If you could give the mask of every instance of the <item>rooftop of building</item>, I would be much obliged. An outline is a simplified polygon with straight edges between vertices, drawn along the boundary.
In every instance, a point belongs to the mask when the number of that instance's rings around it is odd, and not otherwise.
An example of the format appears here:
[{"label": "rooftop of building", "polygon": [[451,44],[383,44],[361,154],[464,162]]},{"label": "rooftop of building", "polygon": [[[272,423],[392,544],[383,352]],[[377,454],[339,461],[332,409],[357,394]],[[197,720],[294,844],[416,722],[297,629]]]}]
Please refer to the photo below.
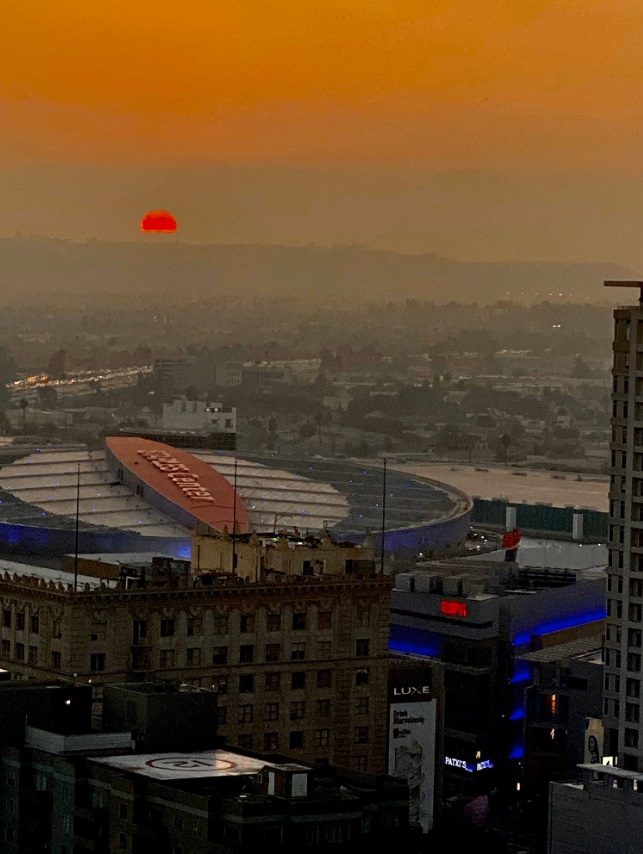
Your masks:
[{"label": "rooftop of building", "polygon": [[559,662],[568,659],[581,659],[591,662],[602,663],[601,653],[602,647],[602,634],[596,634],[591,636],[581,638],[561,644],[552,645],[539,650],[522,654],[518,657],[529,662],[542,664]]},{"label": "rooftop of building", "polygon": [[604,569],[583,569],[520,567],[514,562],[477,560],[473,557],[426,561],[418,564],[416,570],[397,574],[395,581],[395,589],[407,592],[429,593],[440,595],[456,595],[477,599],[532,594],[542,590],[569,586],[606,577]]},{"label": "rooftop of building", "polygon": [[[95,762],[126,772],[159,780],[172,781],[190,779],[203,779],[244,775],[256,775],[267,765],[272,764],[261,759],[225,750],[218,749],[191,753],[171,753],[133,754],[95,758]],[[304,766],[297,766],[303,771],[308,769]]]}]

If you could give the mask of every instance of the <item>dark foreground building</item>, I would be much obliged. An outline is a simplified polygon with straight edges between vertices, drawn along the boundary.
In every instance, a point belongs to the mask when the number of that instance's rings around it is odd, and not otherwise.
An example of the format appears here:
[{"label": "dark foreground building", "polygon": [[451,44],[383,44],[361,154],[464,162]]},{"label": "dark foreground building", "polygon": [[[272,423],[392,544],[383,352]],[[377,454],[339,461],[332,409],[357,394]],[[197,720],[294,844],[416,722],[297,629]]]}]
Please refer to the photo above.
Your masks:
[{"label": "dark foreground building", "polygon": [[[404,783],[389,777],[342,771],[334,767],[292,763],[282,757],[238,752],[224,747],[202,749],[202,733],[192,729],[198,746],[178,752],[134,753],[136,743],[130,732],[90,731],[87,689],[67,686],[35,686],[22,689],[30,694],[18,702],[19,713],[48,695],[58,727],[35,727],[23,722],[22,735],[17,717],[8,729],[9,737],[0,736],[0,850],[5,854],[25,854],[43,850],[54,854],[128,852],[135,854],[206,854],[210,853],[316,851],[331,845],[334,850],[373,851],[379,842],[415,850],[408,826],[408,789]],[[75,716],[72,727],[64,721],[64,711],[78,705],[87,713]],[[169,709],[180,714],[181,692],[168,692]],[[162,728],[155,723],[156,737],[163,739]],[[20,689],[11,688],[14,699]]]}]

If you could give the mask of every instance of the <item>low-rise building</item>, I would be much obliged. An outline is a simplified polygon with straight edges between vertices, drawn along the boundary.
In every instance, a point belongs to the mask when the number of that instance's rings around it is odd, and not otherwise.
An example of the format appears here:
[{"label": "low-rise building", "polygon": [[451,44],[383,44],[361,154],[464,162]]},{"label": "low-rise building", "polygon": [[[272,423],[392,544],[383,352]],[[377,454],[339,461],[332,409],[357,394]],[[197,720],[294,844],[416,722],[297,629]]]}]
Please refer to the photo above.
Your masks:
[{"label": "low-rise building", "polygon": [[565,570],[521,568],[512,563],[463,558],[425,563],[420,571],[397,574],[392,597],[391,624],[391,649],[427,656],[441,662],[444,668],[445,699],[444,710],[444,794],[447,798],[467,788],[470,776],[489,775],[489,789],[498,784],[507,794],[523,784],[525,691],[532,683],[531,663],[522,657],[526,653],[601,632],[605,613],[605,573],[601,570]]}]

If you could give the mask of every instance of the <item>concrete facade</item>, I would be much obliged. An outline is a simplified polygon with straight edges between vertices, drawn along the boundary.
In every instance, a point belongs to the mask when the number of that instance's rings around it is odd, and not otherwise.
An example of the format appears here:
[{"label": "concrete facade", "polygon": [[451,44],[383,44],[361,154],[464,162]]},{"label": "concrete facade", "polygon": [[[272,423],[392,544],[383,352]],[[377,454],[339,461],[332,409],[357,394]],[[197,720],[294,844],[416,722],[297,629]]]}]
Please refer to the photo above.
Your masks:
[{"label": "concrete facade", "polygon": [[615,309],[614,317],[611,466],[610,471],[610,508],[608,585],[607,589],[608,611],[605,640],[604,720],[606,729],[605,753],[616,757],[619,765],[629,770],[643,771],[643,693],[641,686],[643,643],[643,309],[640,305]]},{"label": "concrete facade", "polygon": [[163,679],[218,691],[218,732],[231,744],[248,749],[279,751],[310,761],[324,760],[361,771],[383,773],[386,767],[386,738],[390,579],[367,572],[337,577],[268,577],[253,585],[233,576],[163,577],[121,582],[91,590],[88,584],[74,593],[73,586],[6,573],[0,579],[0,663],[18,679],[54,679],[93,685],[99,699],[102,684]]}]

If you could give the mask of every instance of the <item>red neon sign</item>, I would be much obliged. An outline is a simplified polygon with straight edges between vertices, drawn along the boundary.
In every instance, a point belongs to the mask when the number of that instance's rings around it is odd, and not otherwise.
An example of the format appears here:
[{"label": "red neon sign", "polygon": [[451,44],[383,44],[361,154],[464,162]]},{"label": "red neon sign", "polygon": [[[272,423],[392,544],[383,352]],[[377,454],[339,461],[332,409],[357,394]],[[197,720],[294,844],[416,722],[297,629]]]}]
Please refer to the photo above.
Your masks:
[{"label": "red neon sign", "polygon": [[441,603],[441,612],[446,615],[452,616],[467,617],[468,613],[467,603],[444,600]]}]

